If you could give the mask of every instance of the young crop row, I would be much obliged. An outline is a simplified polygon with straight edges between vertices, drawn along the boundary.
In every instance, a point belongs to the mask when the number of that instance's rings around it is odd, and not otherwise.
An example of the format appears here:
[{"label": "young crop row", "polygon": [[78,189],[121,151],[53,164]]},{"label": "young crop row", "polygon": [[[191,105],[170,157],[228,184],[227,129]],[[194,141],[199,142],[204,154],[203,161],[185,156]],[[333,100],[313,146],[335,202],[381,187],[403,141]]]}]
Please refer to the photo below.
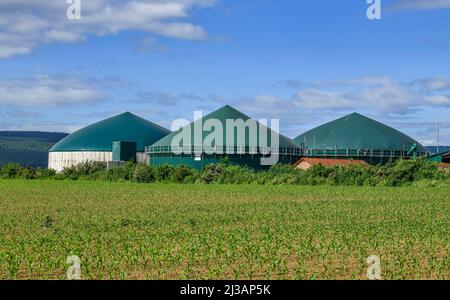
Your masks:
[{"label": "young crop row", "polygon": [[67,256],[77,255],[81,260],[81,279],[340,279],[367,279],[367,257],[375,255],[380,257],[382,279],[450,279],[450,273],[450,210],[448,188],[384,188],[269,186],[225,185],[153,184],[36,180],[0,180],[0,279],[30,278],[53,279],[65,279],[68,267]]}]

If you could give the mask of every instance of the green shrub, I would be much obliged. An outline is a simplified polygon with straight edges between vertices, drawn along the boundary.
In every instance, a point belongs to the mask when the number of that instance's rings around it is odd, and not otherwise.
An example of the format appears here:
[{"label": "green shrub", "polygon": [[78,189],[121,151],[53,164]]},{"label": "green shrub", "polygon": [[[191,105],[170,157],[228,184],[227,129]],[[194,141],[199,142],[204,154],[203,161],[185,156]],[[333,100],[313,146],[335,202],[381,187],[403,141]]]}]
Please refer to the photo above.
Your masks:
[{"label": "green shrub", "polygon": [[[170,181],[176,183],[184,183],[186,178],[187,178],[193,175],[194,173],[193,169],[188,167],[184,165],[180,165],[182,166],[177,166],[174,168],[173,169],[170,175]],[[192,179],[188,180],[191,181]]]},{"label": "green shrub", "polygon": [[4,178],[14,178],[20,176],[21,170],[21,168],[19,164],[15,163],[7,163],[1,170],[1,177]]},{"label": "green shrub", "polygon": [[48,179],[53,177],[56,175],[56,171],[52,169],[49,169],[39,168],[37,169],[36,170],[36,179]]},{"label": "green shrub", "polygon": [[88,161],[76,165],[74,166],[75,172],[76,173],[80,176],[88,176],[96,174],[99,172],[104,172],[106,169],[106,163],[100,162],[92,162]]},{"label": "green shrub", "polygon": [[155,180],[159,182],[164,182],[168,180],[171,176],[172,173],[174,169],[174,167],[170,165],[164,164],[166,165],[160,165],[156,166],[154,170],[155,174]]},{"label": "green shrub", "polygon": [[124,171],[124,177],[123,179],[127,180],[131,180],[134,174],[135,170],[135,168],[139,165],[133,162],[129,161],[127,162],[125,162]]},{"label": "green shrub", "polygon": [[25,167],[21,167],[17,165],[12,166],[12,165],[9,166],[5,168],[4,169],[4,173],[0,177],[7,178],[11,178],[34,179],[45,179],[53,177],[55,175],[55,171],[53,170],[39,168]]},{"label": "green shrub", "polygon": [[265,171],[256,171],[247,167],[231,164],[227,159],[223,159],[218,163],[208,165],[201,171],[185,166],[172,166],[168,165],[152,166],[128,162],[123,166],[106,171],[106,164],[98,162],[86,162],[66,168],[58,174],[53,170],[24,167],[14,163],[6,164],[0,171],[0,178],[42,179],[51,178],[59,180],[65,179],[76,180],[80,179],[89,180],[130,181],[149,183],[155,181],[169,183],[242,184],[279,185],[283,184],[298,185],[329,185],[352,186],[405,186],[409,185],[424,186],[447,186],[450,181],[450,169],[438,169],[438,164],[428,162],[424,159],[410,160],[400,160],[383,166],[364,166],[356,165],[325,167],[321,165],[316,165],[305,171],[293,167],[285,164],[278,164]]},{"label": "green shrub", "polygon": [[102,162],[94,162],[88,161],[86,162],[80,163],[69,167],[65,167],[62,172],[58,175],[59,179],[68,179],[72,180],[85,179],[92,180],[97,179],[103,175],[106,171],[106,163]]},{"label": "green shrub", "polygon": [[20,171],[20,178],[27,179],[35,179],[36,177],[36,169],[32,168],[31,168],[25,167],[27,168],[22,168]]},{"label": "green shrub", "polygon": [[226,165],[222,164],[218,163],[219,164],[210,164],[206,166],[201,174],[200,179],[200,181],[206,184],[210,184],[216,182],[221,174],[222,173],[224,172],[225,166]]},{"label": "green shrub", "polygon": [[200,183],[200,172],[199,172],[195,170],[191,170],[193,171],[192,175],[190,175],[184,178],[183,183],[189,184]]},{"label": "green shrub", "polygon": [[151,167],[145,164],[139,164],[134,170],[133,176],[133,180],[137,182],[145,183],[149,183],[155,181],[155,173],[154,168]]},{"label": "green shrub", "polygon": [[108,181],[125,181],[129,180],[128,174],[126,169],[123,167],[119,167],[117,168],[113,168],[107,171],[105,179]]}]

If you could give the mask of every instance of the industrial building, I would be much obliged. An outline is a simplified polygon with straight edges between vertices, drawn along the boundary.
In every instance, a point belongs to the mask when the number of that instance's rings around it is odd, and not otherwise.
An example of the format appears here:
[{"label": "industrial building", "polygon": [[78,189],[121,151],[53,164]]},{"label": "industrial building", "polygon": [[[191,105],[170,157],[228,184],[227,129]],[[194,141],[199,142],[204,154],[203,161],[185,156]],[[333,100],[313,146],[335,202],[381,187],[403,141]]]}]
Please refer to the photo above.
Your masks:
[{"label": "industrial building", "polygon": [[[278,146],[273,143],[271,137],[274,132],[269,128],[253,120],[248,116],[231,107],[226,105],[183,128],[166,136],[146,149],[149,165],[156,165],[166,164],[175,165],[185,165],[200,169],[209,164],[218,162],[226,156],[230,164],[237,164],[256,169],[262,169],[270,167],[261,163],[261,158],[269,156],[264,154],[270,153],[277,156],[279,163],[285,163],[294,164],[301,156],[301,149],[294,144],[291,139],[277,133],[275,133],[279,138]],[[201,129],[201,140],[197,142],[194,132],[198,126],[203,127],[201,124],[208,124],[211,120],[213,124],[219,122],[223,128],[218,140],[214,139],[210,145],[206,146],[202,142],[210,136],[212,132]],[[258,127],[261,126],[262,130],[258,130],[256,137],[249,137],[248,129],[244,123],[250,120],[254,121]],[[183,132],[188,132],[188,139],[174,145],[172,144],[175,137]],[[235,128],[229,128],[228,120],[240,120],[245,121]],[[238,140],[238,130],[246,133],[244,140]],[[230,129],[235,133],[232,138],[225,133]],[[252,142],[251,138],[255,138]]]},{"label": "industrial building", "polygon": [[304,150],[304,156],[308,157],[329,158],[354,159],[363,160],[371,164],[387,163],[400,158],[408,158],[426,155],[427,151],[423,146],[412,138],[395,129],[357,113],[353,113],[310,130],[300,135],[294,139],[295,143]]},{"label": "industrial building", "polygon": [[[200,169],[209,164],[218,162],[225,158],[232,164],[237,164],[257,169],[270,168],[270,164],[262,163],[262,160],[275,155],[278,163],[296,164],[297,167],[307,167],[318,162],[305,159],[318,158],[323,165],[333,162],[344,164],[366,162],[370,164],[386,163],[401,158],[410,158],[427,155],[426,149],[412,138],[390,127],[362,115],[355,113],[343,117],[310,130],[292,140],[257,122],[231,106],[227,105],[172,133],[160,126],[127,112],[88,126],[67,136],[50,149],[48,167],[60,171],[67,167],[86,161],[112,162],[133,160],[139,162],[146,162],[151,165],[184,165]],[[449,152],[431,156],[429,160],[445,163],[449,160]],[[218,121],[222,131],[212,139],[212,133],[217,126],[210,126]],[[250,124],[257,124],[258,128],[257,134],[249,137]],[[227,120],[240,121],[233,123],[233,135],[229,136]],[[187,134],[187,138],[179,139],[180,133]],[[278,143],[271,142],[274,136],[278,136]],[[196,133],[200,127],[200,143]],[[202,142],[208,139],[212,143],[208,145]],[[213,121],[206,130],[203,126],[207,124]],[[243,135],[244,139],[238,139]]]},{"label": "industrial building", "polygon": [[87,126],[71,134],[60,141],[49,150],[49,162],[48,167],[57,171],[62,171],[65,167],[69,167],[76,164],[87,161],[108,162],[113,160],[120,161],[134,160],[140,162],[145,162],[145,146],[150,145],[159,140],[171,132],[167,129],[137,116],[131,113],[127,112]]}]

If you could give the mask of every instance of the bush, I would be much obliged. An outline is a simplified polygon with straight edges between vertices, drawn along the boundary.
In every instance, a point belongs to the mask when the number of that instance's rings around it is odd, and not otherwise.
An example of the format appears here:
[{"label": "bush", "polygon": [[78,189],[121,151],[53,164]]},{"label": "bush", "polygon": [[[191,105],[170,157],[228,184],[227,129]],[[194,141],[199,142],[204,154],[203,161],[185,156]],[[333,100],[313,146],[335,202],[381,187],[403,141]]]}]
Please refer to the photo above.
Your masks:
[{"label": "bush", "polygon": [[106,173],[105,180],[110,181],[125,181],[129,180],[129,178],[126,169],[123,167],[117,167],[119,168],[114,168],[107,171]]},{"label": "bush", "polygon": [[218,178],[218,183],[223,184],[249,184],[254,182],[256,174],[256,172],[252,170],[247,167],[243,167],[235,165],[230,165],[224,167],[223,171]]},{"label": "bush", "polygon": [[36,179],[47,179],[52,178],[56,175],[56,171],[52,169],[47,169],[39,168],[37,169],[36,170]]},{"label": "bush", "polygon": [[[180,165],[182,166],[178,166],[173,169],[170,175],[170,181],[176,183],[184,183],[186,179],[187,178],[193,175],[194,175],[194,170],[184,165]],[[192,181],[192,179],[188,180],[191,181]]]},{"label": "bush", "polygon": [[106,163],[100,162],[92,162],[88,161],[76,165],[73,167],[76,173],[80,176],[89,176],[102,172],[106,171]]},{"label": "bush", "polygon": [[19,164],[15,163],[7,163],[1,170],[1,178],[14,178],[19,176],[21,172],[21,168]]},{"label": "bush", "polygon": [[184,179],[183,183],[189,184],[200,183],[200,172],[198,172],[195,170],[193,170],[193,174],[186,177]]},{"label": "bush", "polygon": [[59,179],[68,179],[72,180],[85,179],[97,179],[106,172],[106,163],[102,162],[94,162],[88,161],[86,162],[80,163],[72,166],[64,168],[62,172],[58,176]]},{"label": "bush", "polygon": [[35,179],[36,177],[36,169],[32,168],[22,168],[20,171],[20,178],[27,179]]},{"label": "bush", "polygon": [[133,181],[144,183],[149,183],[155,181],[155,172],[153,168],[145,164],[139,164],[134,170],[133,177]]},{"label": "bush", "polygon": [[110,181],[126,181],[133,180],[134,174],[136,169],[138,165],[132,162],[125,162],[125,165],[120,167],[113,168],[109,170],[102,176],[105,180]]},{"label": "bush", "polygon": [[282,184],[299,185],[330,185],[363,186],[405,186],[409,185],[422,186],[448,186],[450,181],[450,169],[438,169],[438,164],[428,162],[424,159],[410,160],[400,160],[394,163],[381,166],[364,166],[356,165],[325,167],[321,165],[316,165],[305,171],[294,168],[290,165],[280,164],[272,166],[268,171],[256,171],[247,167],[230,164],[227,159],[222,159],[219,163],[207,165],[203,170],[199,171],[186,166],[172,166],[168,165],[152,166],[128,162],[123,166],[106,171],[106,164],[98,162],[86,162],[65,169],[58,174],[53,170],[22,167],[14,163],[6,164],[0,171],[0,178],[46,179],[51,178],[60,180],[65,179],[76,180],[80,179],[118,181],[131,181],[147,183],[158,181],[158,182],[220,184],[245,184],[278,185]]},{"label": "bush", "polygon": [[127,180],[131,180],[132,176],[133,177],[135,170],[135,168],[139,165],[133,162],[129,161],[127,162],[125,162],[124,171],[124,177],[123,179]]},{"label": "bush", "polygon": [[210,184],[217,181],[219,177],[224,171],[225,165],[223,164],[217,163],[219,164],[210,164],[206,166],[201,174],[200,179],[200,181],[206,184]]},{"label": "bush", "polygon": [[174,167],[166,164],[164,165],[159,165],[155,167],[155,177],[156,181],[160,182],[164,182],[168,180],[170,178],[172,173],[174,169]]}]

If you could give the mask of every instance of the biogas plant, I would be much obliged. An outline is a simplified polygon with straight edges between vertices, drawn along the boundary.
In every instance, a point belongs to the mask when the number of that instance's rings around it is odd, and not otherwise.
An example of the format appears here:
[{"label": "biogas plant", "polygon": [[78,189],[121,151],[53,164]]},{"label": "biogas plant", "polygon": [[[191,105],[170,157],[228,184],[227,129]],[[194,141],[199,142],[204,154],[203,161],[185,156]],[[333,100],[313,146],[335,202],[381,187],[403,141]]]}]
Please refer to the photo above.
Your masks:
[{"label": "biogas plant", "polygon": [[[303,158],[319,158],[319,162],[329,160],[346,162],[361,161],[370,164],[383,164],[403,158],[408,159],[427,155],[426,149],[418,142],[400,131],[357,113],[353,113],[310,130],[300,135],[293,140],[278,133],[278,128],[271,128],[260,120],[259,122],[230,106],[227,105],[173,132],[154,123],[128,112],[118,115],[85,127],[69,135],[53,146],[49,151],[49,168],[61,171],[66,167],[87,161],[106,162],[110,167],[126,161],[132,161],[154,165],[168,164],[173,165],[184,165],[199,169],[211,163],[216,163],[226,157],[230,163],[246,166],[255,169],[265,169],[276,163],[294,164]],[[441,161],[447,159],[449,155],[440,155]]]}]

